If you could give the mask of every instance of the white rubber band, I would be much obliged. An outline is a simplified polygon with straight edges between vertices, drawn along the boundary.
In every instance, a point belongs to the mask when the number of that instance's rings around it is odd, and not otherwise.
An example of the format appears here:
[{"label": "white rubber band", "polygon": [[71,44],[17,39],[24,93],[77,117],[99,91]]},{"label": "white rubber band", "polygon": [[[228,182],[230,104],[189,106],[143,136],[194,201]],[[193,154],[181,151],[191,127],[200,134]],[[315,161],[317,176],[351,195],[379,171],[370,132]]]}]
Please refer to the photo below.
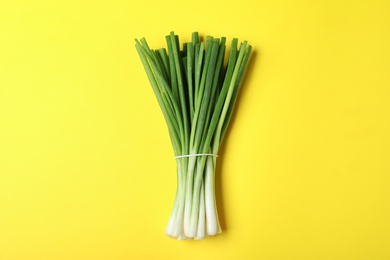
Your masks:
[{"label": "white rubber band", "polygon": [[218,155],[214,154],[188,154],[190,155],[185,155],[175,156],[174,158],[176,159],[190,157],[205,156],[211,156],[218,157]]}]

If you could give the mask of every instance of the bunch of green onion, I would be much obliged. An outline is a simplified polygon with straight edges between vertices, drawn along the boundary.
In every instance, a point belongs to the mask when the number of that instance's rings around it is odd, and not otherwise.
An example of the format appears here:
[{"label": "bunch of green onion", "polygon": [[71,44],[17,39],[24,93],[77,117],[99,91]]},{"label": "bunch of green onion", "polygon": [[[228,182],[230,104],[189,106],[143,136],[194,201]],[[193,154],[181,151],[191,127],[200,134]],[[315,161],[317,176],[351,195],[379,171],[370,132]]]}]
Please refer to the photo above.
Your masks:
[{"label": "bunch of green onion", "polygon": [[154,50],[150,49],[145,38],[136,41],[136,48],[165,119],[172,144],[177,164],[177,190],[173,208],[166,231],[167,235],[181,240],[188,239],[201,239],[221,233],[221,229],[218,217],[215,193],[215,172],[217,155],[227,129],[236,101],[239,90],[250,56],[252,48],[245,40],[238,47],[238,39],[234,38],[231,43],[229,55],[225,57],[226,43],[226,37],[216,38],[207,35],[205,41],[201,41],[198,32],[193,32],[191,42],[184,43],[181,50],[178,36],[171,32],[166,38],[167,47]]}]

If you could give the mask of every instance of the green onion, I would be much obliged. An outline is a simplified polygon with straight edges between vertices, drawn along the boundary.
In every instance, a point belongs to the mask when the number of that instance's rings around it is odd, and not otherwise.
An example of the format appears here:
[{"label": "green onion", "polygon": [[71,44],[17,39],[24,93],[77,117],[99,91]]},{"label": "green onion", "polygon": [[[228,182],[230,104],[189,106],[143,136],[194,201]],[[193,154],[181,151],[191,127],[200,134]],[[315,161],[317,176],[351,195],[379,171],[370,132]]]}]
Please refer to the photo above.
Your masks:
[{"label": "green onion", "polygon": [[246,41],[242,42],[238,48],[238,38],[232,40],[227,62],[224,62],[226,47],[226,37],[216,38],[207,36],[205,41],[201,41],[197,32],[192,33],[191,42],[184,43],[181,50],[178,36],[171,32],[166,38],[167,48],[162,48],[155,50],[150,49],[145,38],[136,41],[136,48],[166,122],[177,164],[177,176],[178,180],[175,200],[166,231],[167,235],[181,240],[190,239],[201,239],[221,233],[221,229],[218,216],[215,193],[215,172],[217,155],[230,121],[236,102],[238,94],[249,60],[252,48]]}]

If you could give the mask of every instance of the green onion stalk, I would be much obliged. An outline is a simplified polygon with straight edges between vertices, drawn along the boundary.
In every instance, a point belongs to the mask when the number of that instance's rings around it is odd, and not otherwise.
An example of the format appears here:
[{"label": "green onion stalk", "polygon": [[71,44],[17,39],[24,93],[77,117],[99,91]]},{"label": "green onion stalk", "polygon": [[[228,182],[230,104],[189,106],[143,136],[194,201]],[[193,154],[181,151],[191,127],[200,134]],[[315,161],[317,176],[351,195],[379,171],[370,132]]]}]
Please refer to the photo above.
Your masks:
[{"label": "green onion stalk", "polygon": [[217,156],[233,113],[239,90],[251,55],[252,48],[245,40],[238,45],[238,39],[234,38],[231,42],[229,54],[225,56],[226,50],[226,37],[216,38],[208,36],[201,42],[198,32],[192,33],[191,41],[183,44],[181,48],[178,35],[171,32],[166,38],[167,48],[150,49],[145,38],[137,39],[135,46],[166,122],[177,165],[177,189],[173,207],[166,231],[167,235],[180,240],[193,239],[201,239],[221,233],[221,228],[218,216],[215,192],[215,177]]}]

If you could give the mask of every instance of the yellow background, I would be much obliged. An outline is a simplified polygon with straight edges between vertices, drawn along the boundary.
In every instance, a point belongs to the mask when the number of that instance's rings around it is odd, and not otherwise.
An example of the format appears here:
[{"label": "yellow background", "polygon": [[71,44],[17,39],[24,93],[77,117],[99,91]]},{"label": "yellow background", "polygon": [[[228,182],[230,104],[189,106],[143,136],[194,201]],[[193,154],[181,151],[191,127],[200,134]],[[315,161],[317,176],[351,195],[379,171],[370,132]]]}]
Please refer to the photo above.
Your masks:
[{"label": "yellow background", "polygon": [[[343,1],[337,0],[303,1],[159,1],[12,1],[2,0],[0,4],[0,260],[193,259],[390,259],[390,119],[390,1]],[[134,47],[134,38],[146,37],[152,48],[165,46],[165,36],[173,30],[186,42],[195,29],[204,35],[235,37],[248,40],[255,50],[234,118],[219,158],[217,184],[218,205],[224,234],[202,241],[179,241],[166,237],[164,233],[173,202],[176,185],[175,161],[163,118]]]}]

